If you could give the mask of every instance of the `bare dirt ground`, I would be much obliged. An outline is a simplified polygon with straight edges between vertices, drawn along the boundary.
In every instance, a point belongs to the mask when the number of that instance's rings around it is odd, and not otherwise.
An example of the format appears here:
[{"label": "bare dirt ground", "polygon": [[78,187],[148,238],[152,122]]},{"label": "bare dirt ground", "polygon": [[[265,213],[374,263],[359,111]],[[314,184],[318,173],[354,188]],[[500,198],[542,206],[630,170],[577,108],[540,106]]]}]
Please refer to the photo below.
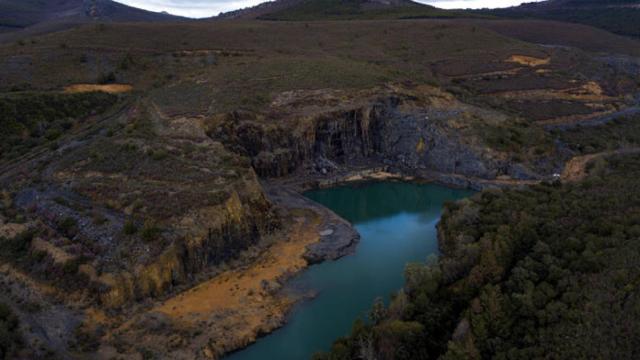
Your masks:
[{"label": "bare dirt ground", "polygon": [[523,65],[534,67],[550,64],[551,58],[539,58],[530,56],[520,55],[512,55],[506,62],[511,62]]},{"label": "bare dirt ground", "polygon": [[566,163],[565,168],[561,176],[561,180],[565,182],[576,182],[582,180],[588,175],[587,166],[592,160],[599,158],[608,157],[613,155],[626,154],[631,154],[640,153],[640,148],[632,148],[628,149],[623,149],[579,156],[577,156],[571,159]]},{"label": "bare dirt ground", "polygon": [[307,246],[319,240],[320,217],[312,213],[306,217],[296,217],[294,225],[286,240],[278,242],[271,247],[252,264],[245,268],[230,270],[171,299],[151,310],[162,313],[179,322],[194,325],[203,319],[219,314],[218,321],[212,325],[219,330],[211,332],[220,334],[220,330],[226,330],[226,336],[216,338],[210,349],[214,353],[235,348],[240,344],[244,345],[254,341],[259,334],[270,331],[284,321],[285,315],[295,300],[275,293],[281,286],[281,281],[308,266],[304,256]]},{"label": "bare dirt ground", "polygon": [[[335,229],[337,220],[321,210],[313,210],[318,206],[298,195],[289,201],[285,218],[290,219],[281,232],[268,241],[271,245],[266,246],[255,257],[239,266],[235,266],[196,286],[156,304],[117,327],[108,335],[111,345],[101,348],[98,358],[122,357],[135,359],[135,355],[121,350],[133,347],[152,348],[168,359],[218,358],[225,353],[244,347],[255,341],[258,337],[284,325],[288,311],[304,294],[294,295],[282,290],[287,279],[309,266],[308,254],[310,247],[327,240],[322,234],[329,228]],[[110,323],[109,317],[94,315],[94,326],[102,326]],[[124,347],[121,340],[126,338]]]},{"label": "bare dirt ground", "polygon": [[67,93],[77,93],[96,92],[96,91],[100,92],[113,93],[111,94],[124,93],[129,92],[133,90],[133,86],[126,84],[106,84],[102,85],[98,84],[76,84],[65,87],[64,91]]}]

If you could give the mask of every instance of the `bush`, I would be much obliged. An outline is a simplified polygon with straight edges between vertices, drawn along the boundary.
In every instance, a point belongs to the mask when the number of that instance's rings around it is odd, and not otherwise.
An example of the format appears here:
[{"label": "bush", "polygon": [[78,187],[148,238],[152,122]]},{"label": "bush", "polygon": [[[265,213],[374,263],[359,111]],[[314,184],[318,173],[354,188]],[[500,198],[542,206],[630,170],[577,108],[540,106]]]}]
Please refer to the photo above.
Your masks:
[{"label": "bush", "polygon": [[80,119],[95,113],[103,112],[115,103],[118,98],[115,94],[97,93],[68,94],[50,93],[38,93],[12,94],[0,96],[0,136],[3,140],[0,144],[0,153],[2,157],[10,157],[10,153],[17,154],[24,153],[36,146],[44,144],[48,141],[53,141],[73,128],[75,119]]},{"label": "bush", "polygon": [[123,233],[126,235],[132,235],[136,233],[138,229],[134,221],[132,220],[127,220],[124,225],[123,228]]},{"label": "bush", "polygon": [[19,329],[19,320],[6,304],[0,303],[0,359],[13,359],[17,352],[22,346],[22,341]]},{"label": "bush", "polygon": [[114,72],[108,72],[110,73],[105,73],[100,75],[97,80],[98,83],[101,84],[107,84],[114,83],[116,80],[116,76]]},{"label": "bush", "polygon": [[144,241],[149,242],[156,240],[159,236],[161,232],[161,229],[156,226],[151,222],[147,220],[144,225],[141,231],[141,237]]},{"label": "bush", "polygon": [[10,260],[18,260],[22,258],[27,255],[30,248],[31,242],[34,236],[33,231],[27,230],[17,235],[11,239],[0,239],[0,257]]},{"label": "bush", "polygon": [[77,227],[77,222],[74,218],[70,217],[65,217],[65,218],[59,221],[58,223],[58,227],[62,233],[66,235],[67,236],[71,237],[75,234],[77,230],[76,225]]}]

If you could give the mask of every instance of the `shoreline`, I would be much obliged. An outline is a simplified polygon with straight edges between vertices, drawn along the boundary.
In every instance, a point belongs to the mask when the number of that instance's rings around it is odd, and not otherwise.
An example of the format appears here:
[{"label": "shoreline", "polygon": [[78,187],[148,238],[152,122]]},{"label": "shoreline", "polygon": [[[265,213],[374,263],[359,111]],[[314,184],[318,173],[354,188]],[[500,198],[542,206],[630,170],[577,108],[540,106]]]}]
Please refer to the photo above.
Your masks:
[{"label": "shoreline", "polygon": [[[332,210],[305,197],[303,193],[309,190],[376,181],[396,181],[420,183],[432,183],[448,187],[480,190],[491,187],[509,187],[527,185],[540,181],[474,179],[459,175],[442,174],[431,171],[416,171],[410,175],[388,166],[369,166],[343,167],[330,175],[321,176],[299,173],[276,179],[264,179],[260,181],[265,194],[286,221],[285,226],[259,247],[259,253],[246,257],[231,268],[225,269],[210,278],[178,292],[152,305],[144,311],[116,327],[108,336],[111,340],[100,352],[102,359],[118,355],[116,338],[123,334],[142,340],[141,345],[163,343],[171,344],[165,355],[175,359],[203,358],[208,359],[223,359],[250,346],[259,339],[286,325],[293,307],[310,298],[304,294],[293,294],[285,290],[291,279],[312,265],[329,260],[335,260],[355,252],[360,236],[350,223],[336,214]],[[139,323],[159,323],[158,327],[171,328],[170,332],[155,334],[142,333],[135,325]]]},{"label": "shoreline", "polygon": [[[350,184],[381,181],[395,181],[421,183],[431,183],[452,188],[480,190],[488,188],[523,186],[538,183],[542,180],[518,180],[498,179],[492,180],[474,179],[459,175],[443,174],[427,171],[422,173],[430,176],[406,175],[399,171],[394,171],[387,166],[379,167],[351,168],[336,175],[329,177],[320,178],[316,176],[298,176],[294,175],[280,179],[262,180],[261,182],[269,198],[275,205],[287,207],[293,209],[303,206],[310,206],[323,219],[323,223],[333,223],[334,231],[328,236],[319,236],[318,241],[307,245],[307,250],[303,256],[308,264],[281,280],[279,292],[285,290],[288,283],[293,277],[306,270],[309,266],[329,260],[336,260],[342,257],[353,253],[358,242],[359,236],[351,224],[337,215],[331,210],[305,197],[303,193],[310,190],[327,188]],[[226,352],[220,357],[223,359],[231,354],[239,352],[250,346],[259,339],[286,325],[291,311],[296,304],[308,300],[308,296],[298,296],[285,306],[282,322],[270,329],[261,333],[243,346]],[[287,296],[279,293],[274,296]],[[357,239],[353,239],[354,233]]]}]

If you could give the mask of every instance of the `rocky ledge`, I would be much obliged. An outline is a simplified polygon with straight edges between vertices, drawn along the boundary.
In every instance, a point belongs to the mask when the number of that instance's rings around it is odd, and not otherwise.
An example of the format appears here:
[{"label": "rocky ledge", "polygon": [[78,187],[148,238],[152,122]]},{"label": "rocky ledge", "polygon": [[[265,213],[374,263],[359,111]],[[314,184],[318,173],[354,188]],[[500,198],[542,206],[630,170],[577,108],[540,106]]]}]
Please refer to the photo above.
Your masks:
[{"label": "rocky ledge", "polygon": [[335,260],[343,256],[353,253],[360,238],[360,236],[350,223],[340,217],[329,209],[305,197],[300,193],[288,187],[271,183],[263,183],[268,197],[274,205],[287,209],[307,209],[312,211],[319,215],[322,222],[319,227],[319,241],[307,246],[307,250],[304,257],[309,264],[317,263],[327,260]]}]

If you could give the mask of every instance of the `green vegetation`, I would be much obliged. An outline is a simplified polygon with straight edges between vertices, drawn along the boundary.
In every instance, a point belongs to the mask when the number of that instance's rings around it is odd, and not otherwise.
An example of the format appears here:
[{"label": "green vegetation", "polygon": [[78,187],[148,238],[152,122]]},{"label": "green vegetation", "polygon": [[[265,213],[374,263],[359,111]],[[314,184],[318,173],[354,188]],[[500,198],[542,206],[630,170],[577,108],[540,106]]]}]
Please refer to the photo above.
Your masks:
[{"label": "green vegetation", "polygon": [[58,227],[60,231],[64,234],[69,237],[73,237],[73,236],[77,230],[77,220],[71,217],[65,217],[58,222]]},{"label": "green vegetation", "polygon": [[310,21],[317,20],[343,20],[366,19],[396,19],[419,18],[446,18],[469,17],[481,17],[481,15],[472,14],[460,11],[454,11],[444,10],[410,1],[400,1],[394,4],[388,5],[362,0],[306,0],[297,5],[291,6],[276,12],[260,16],[257,18],[265,20]]},{"label": "green vegetation", "polygon": [[0,256],[3,260],[14,261],[19,261],[24,258],[28,254],[30,247],[32,241],[34,236],[34,231],[28,230],[16,235],[15,237],[7,239],[5,238],[0,238]]},{"label": "green vegetation", "polygon": [[474,132],[479,135],[488,146],[498,151],[506,152],[514,156],[520,157],[522,160],[530,157],[534,157],[552,151],[553,145],[550,139],[543,129],[526,121],[517,119],[512,121],[499,124],[486,124],[486,122],[478,121],[474,122]]},{"label": "green vegetation", "polygon": [[19,329],[19,323],[18,319],[12,311],[7,305],[0,303],[0,359],[13,359],[17,352],[22,346],[22,341]]},{"label": "green vegetation", "polygon": [[640,146],[640,116],[630,116],[616,119],[599,126],[577,127],[564,131],[556,131],[555,135],[572,150],[582,154],[586,154]]},{"label": "green vegetation", "polygon": [[353,359],[364,353],[374,354],[379,359],[428,359],[440,357],[447,359],[491,358],[503,359],[560,358],[633,358],[635,335],[640,331],[640,268],[638,264],[640,229],[640,156],[614,156],[597,169],[593,168],[588,179],[578,184],[544,184],[521,190],[486,191],[461,202],[448,204],[439,227],[444,255],[438,262],[428,265],[414,264],[407,266],[405,287],[392,301],[386,317],[371,324],[356,323],[351,335],[336,342],[330,354],[319,354],[316,359]]},{"label": "green vegetation", "polygon": [[36,279],[50,283],[54,283],[67,291],[84,290],[89,287],[89,280],[87,276],[78,272],[78,266],[88,260],[82,256],[68,261],[62,264],[58,264],[45,251],[36,251],[32,249],[31,244],[35,236],[40,236],[47,233],[40,228],[28,229],[18,234],[12,238],[0,238],[0,259],[4,262],[12,265],[31,275]]},{"label": "green vegetation", "polygon": [[123,233],[126,235],[132,235],[136,233],[138,229],[134,221],[133,220],[130,220],[126,221],[123,227]]},{"label": "green vegetation", "polygon": [[146,242],[151,242],[155,240],[157,240],[161,233],[161,229],[155,225],[152,221],[146,221],[144,225],[141,230],[140,235],[142,239]]},{"label": "green vegetation", "polygon": [[12,94],[0,96],[0,135],[3,140],[0,146],[0,158],[14,158],[37,146],[54,141],[74,127],[79,119],[105,111],[117,101],[118,96],[97,92],[95,93],[72,94],[52,93],[28,93]]},{"label": "green vegetation", "polygon": [[587,1],[582,0],[578,1],[564,1],[561,6],[556,6],[544,4],[524,6],[513,8],[499,9],[488,11],[483,11],[479,13],[489,14],[502,17],[523,18],[536,18],[585,24],[604,29],[608,31],[622,35],[640,37],[640,9],[625,5],[639,5],[637,1],[624,0],[626,1],[609,0]]}]

